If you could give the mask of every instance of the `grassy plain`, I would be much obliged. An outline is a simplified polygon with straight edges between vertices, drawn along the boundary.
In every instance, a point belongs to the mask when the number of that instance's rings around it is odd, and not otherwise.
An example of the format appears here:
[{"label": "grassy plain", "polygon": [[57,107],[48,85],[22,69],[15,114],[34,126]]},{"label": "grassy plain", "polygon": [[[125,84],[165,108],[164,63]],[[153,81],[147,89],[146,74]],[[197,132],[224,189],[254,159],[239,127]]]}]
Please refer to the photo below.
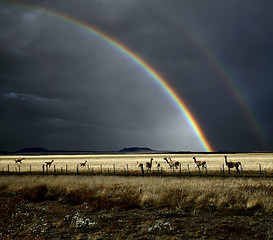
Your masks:
[{"label": "grassy plain", "polygon": [[[0,167],[4,169],[4,174],[0,175],[0,239],[273,239],[273,182],[272,173],[273,167],[272,154],[228,154],[228,161],[241,161],[244,171],[259,172],[259,163],[267,172],[267,177],[238,177],[233,169],[231,176],[205,178],[192,176],[199,171],[194,169],[193,154],[131,154],[109,155],[76,155],[0,156]],[[159,163],[164,170],[171,171],[163,158],[169,157],[182,163],[182,171],[188,172],[188,165],[192,173],[191,178],[186,175],[181,177],[159,177],[151,176],[147,177],[131,176],[127,177],[115,176],[60,175],[60,174],[46,176],[25,174],[18,175],[14,174],[6,175],[7,164],[11,172],[19,167],[13,160],[21,157],[26,158],[20,167],[23,172],[28,172],[30,164],[32,171],[38,171],[45,162],[54,159],[54,163],[57,170],[68,165],[69,171],[74,171],[80,163],[86,161],[95,170],[100,171],[101,164],[104,169],[112,168],[114,163],[117,171],[122,171],[128,166],[129,170],[139,172],[136,162],[146,163],[152,158]],[[197,160],[207,161],[208,172],[214,171],[218,172],[224,162],[224,154],[196,154]],[[82,167],[80,171],[86,171],[86,167]]]},{"label": "grassy plain", "polygon": [[[77,172],[77,166],[79,166],[78,170],[80,172],[85,172],[93,170],[95,172],[100,172],[102,167],[103,172],[113,172],[114,167],[116,171],[127,171],[127,165],[130,172],[131,171],[141,171],[137,166],[137,162],[145,164],[152,158],[154,159],[153,163],[152,171],[157,172],[158,170],[155,166],[156,162],[160,164],[160,168],[164,171],[170,171],[168,164],[164,161],[164,157],[171,157],[173,161],[179,161],[181,164],[181,171],[185,173],[189,170],[196,173],[199,169],[196,169],[192,158],[196,155],[197,161],[206,161],[207,163],[208,172],[219,171],[223,168],[224,162],[224,154],[165,154],[151,153],[147,154],[106,154],[66,155],[29,155],[25,156],[21,155],[15,156],[0,156],[0,171],[5,172],[9,167],[9,171],[14,172],[18,171],[19,166],[15,163],[14,159],[25,157],[20,166],[20,172],[26,172],[30,171],[30,165],[31,167],[31,171],[42,171],[42,165],[49,161],[54,160],[50,169],[52,172],[55,165],[56,172],[65,171],[66,167],[69,172]],[[265,169],[269,176],[271,176],[273,172],[273,153],[248,153],[241,154],[227,154],[228,158],[228,161],[237,161],[241,162],[244,171],[260,171],[264,172]],[[84,162],[87,161],[86,167],[82,167],[78,165]],[[227,172],[227,169],[224,165],[224,168]]]}]

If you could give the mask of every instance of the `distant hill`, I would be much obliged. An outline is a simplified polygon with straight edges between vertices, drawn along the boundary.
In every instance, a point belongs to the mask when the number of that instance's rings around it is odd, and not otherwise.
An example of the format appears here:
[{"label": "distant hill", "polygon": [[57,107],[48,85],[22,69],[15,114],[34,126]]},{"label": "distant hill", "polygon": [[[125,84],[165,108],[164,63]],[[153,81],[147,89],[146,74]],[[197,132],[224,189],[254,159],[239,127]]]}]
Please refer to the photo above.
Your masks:
[{"label": "distant hill", "polygon": [[62,153],[67,154],[75,154],[73,153],[79,154],[81,153],[86,154],[91,153],[89,154],[95,153],[93,154],[108,153],[138,153],[157,152],[149,148],[139,147],[123,148],[122,150],[114,151],[81,151],[61,150],[49,150],[45,148],[41,147],[31,147],[29,148],[25,148],[12,152],[0,151],[0,154],[6,155],[7,154],[58,154]]},{"label": "distant hill", "polygon": [[17,151],[14,153],[46,153],[50,152],[50,151],[44,148],[40,147],[34,147],[32,148],[24,148]]},{"label": "distant hill", "polygon": [[132,153],[147,152],[153,152],[155,151],[149,148],[137,147],[133,147],[129,148],[124,148],[118,152],[125,153]]}]

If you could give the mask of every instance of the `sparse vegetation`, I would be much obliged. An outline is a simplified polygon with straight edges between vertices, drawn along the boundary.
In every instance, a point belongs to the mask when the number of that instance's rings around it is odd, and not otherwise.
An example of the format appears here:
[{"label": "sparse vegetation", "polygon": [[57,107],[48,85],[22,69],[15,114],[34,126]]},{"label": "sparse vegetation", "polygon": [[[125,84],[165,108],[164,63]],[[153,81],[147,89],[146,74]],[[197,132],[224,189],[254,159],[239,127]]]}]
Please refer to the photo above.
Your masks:
[{"label": "sparse vegetation", "polygon": [[[179,161],[182,167],[182,172],[180,176],[180,168],[171,170],[163,158],[165,154],[159,154],[152,156],[148,154],[130,155],[111,155],[54,156],[30,156],[25,158],[22,164],[15,164],[13,159],[21,156],[0,156],[1,175],[0,180],[0,239],[172,239],[273,239],[273,182],[272,173],[273,167],[272,154],[229,154],[229,160],[242,162],[244,176],[239,176],[234,169],[228,176],[227,169],[224,165],[224,155],[220,154],[205,155],[199,154],[198,159],[207,163],[209,176],[207,178],[205,169],[195,169],[191,154],[177,155],[168,155],[175,161]],[[145,163],[152,157],[164,170],[164,175],[158,174],[159,168],[154,168],[148,173],[145,168],[145,177],[141,177],[141,171],[137,164]],[[49,175],[41,176],[41,165],[55,158],[52,167],[48,167]],[[128,166],[130,172],[129,176],[125,173]],[[108,173],[115,169],[115,176]],[[224,166],[225,174],[220,174]],[[69,168],[66,176],[66,164]],[[88,163],[82,167],[80,163]],[[190,178],[187,172],[190,168]],[[80,174],[76,174],[77,167]],[[86,174],[89,168],[90,174]]]},{"label": "sparse vegetation", "polygon": [[[159,236],[163,238],[169,235],[179,238],[199,238],[204,237],[210,239],[213,235],[230,237],[235,233],[245,239],[250,239],[248,234],[256,234],[258,238],[270,239],[272,235],[273,195],[273,182],[270,178],[266,180],[252,179],[217,179],[183,178],[167,178],[115,177],[61,176],[0,176],[1,195],[0,199],[1,223],[0,236],[9,239],[26,239],[35,234],[39,239],[58,238],[73,238],[79,237],[84,239],[89,237],[96,238],[111,239],[118,237],[122,239],[129,235],[135,239],[140,239],[145,236]],[[192,223],[198,219],[200,223],[198,228]],[[35,222],[28,215],[34,216]],[[241,229],[238,224],[243,224]],[[31,225],[32,231],[28,232]]]}]

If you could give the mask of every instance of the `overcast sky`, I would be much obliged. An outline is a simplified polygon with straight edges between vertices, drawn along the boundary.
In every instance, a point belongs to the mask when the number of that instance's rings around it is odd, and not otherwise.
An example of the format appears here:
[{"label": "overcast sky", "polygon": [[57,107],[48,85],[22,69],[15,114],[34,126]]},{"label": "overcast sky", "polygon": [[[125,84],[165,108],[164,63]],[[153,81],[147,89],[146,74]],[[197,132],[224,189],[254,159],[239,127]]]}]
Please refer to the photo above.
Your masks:
[{"label": "overcast sky", "polygon": [[138,64],[105,41],[85,30],[64,20],[36,9],[41,7],[69,16],[99,29],[130,49],[159,73],[173,88],[191,111],[214,150],[245,151],[273,151],[273,2],[269,0],[216,0],[83,0],[41,0],[39,1],[19,1],[31,4],[32,8],[0,2],[0,150],[12,151],[27,147],[42,147],[50,149],[83,150],[119,150],[125,147],[147,147],[158,150],[191,151],[203,151],[204,149],[191,127],[171,99],[147,72],[142,69]]}]

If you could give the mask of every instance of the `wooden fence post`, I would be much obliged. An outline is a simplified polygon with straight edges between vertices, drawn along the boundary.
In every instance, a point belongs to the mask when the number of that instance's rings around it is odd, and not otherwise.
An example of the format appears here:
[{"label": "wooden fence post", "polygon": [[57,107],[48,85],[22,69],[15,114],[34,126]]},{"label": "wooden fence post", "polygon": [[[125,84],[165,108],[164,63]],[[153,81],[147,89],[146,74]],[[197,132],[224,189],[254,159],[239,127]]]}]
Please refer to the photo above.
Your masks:
[{"label": "wooden fence post", "polygon": [[89,165],[87,165],[88,169],[88,175],[89,177],[90,173]]},{"label": "wooden fence post", "polygon": [[68,165],[66,163],[66,176],[68,173]]},{"label": "wooden fence post", "polygon": [[207,165],[206,168],[206,178],[208,176],[207,173]]},{"label": "wooden fence post", "polygon": [[241,177],[243,177],[243,169],[242,165],[240,165],[241,171]]},{"label": "wooden fence post", "polygon": [[113,171],[115,177],[115,164],[113,164]]},{"label": "wooden fence post", "polygon": [[43,163],[42,167],[43,177],[45,172],[44,169],[45,171],[44,167],[45,167]]},{"label": "wooden fence post", "polygon": [[259,168],[260,176],[260,178],[262,173],[261,172],[261,164],[259,164]]},{"label": "wooden fence post", "polygon": [[225,177],[225,173],[224,164],[223,165],[223,177]]},{"label": "wooden fence post", "polygon": [[182,169],[182,165],[183,164],[179,163],[179,168],[180,176],[181,178]]},{"label": "wooden fence post", "polygon": [[264,179],[266,179],[266,168],[264,168]]},{"label": "wooden fence post", "polygon": [[141,170],[142,174],[142,177],[144,177],[144,172],[143,165],[140,165]]},{"label": "wooden fence post", "polygon": [[161,177],[163,177],[163,168],[161,166]]},{"label": "wooden fence post", "polygon": [[56,173],[55,165],[54,166],[54,177]]},{"label": "wooden fence post", "polygon": [[100,166],[101,171],[101,175],[103,175],[102,167],[102,163]]}]

